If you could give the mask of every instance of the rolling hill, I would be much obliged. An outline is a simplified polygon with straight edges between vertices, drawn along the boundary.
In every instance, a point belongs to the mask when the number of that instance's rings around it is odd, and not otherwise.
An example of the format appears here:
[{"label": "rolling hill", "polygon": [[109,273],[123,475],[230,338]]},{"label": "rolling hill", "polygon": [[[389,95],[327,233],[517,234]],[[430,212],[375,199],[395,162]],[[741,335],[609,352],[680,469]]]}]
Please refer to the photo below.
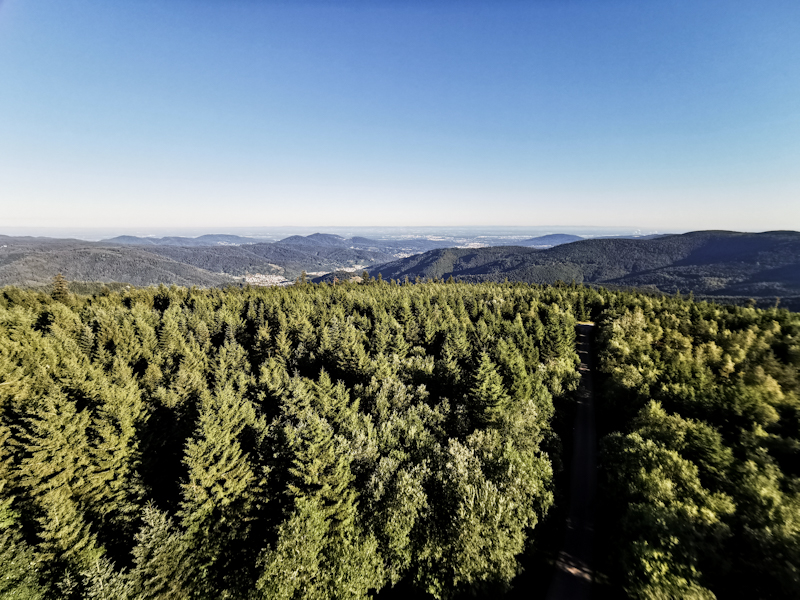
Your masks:
[{"label": "rolling hill", "polygon": [[435,250],[369,269],[371,275],[400,280],[406,277],[453,278],[468,281],[494,281],[506,279],[536,283],[551,283],[558,281],[644,288],[669,293],[681,291],[710,296],[734,296],[775,297],[800,296],[800,232],[778,231],[754,234],[722,231],[701,231],[650,239],[588,239],[544,249],[518,247],[501,247]]},{"label": "rolling hill", "polygon": [[[390,239],[377,240],[358,236],[347,238],[335,234],[315,233],[307,236],[293,235],[271,244],[257,238],[223,234],[211,234],[194,237],[171,236],[167,237],[144,237],[124,235],[102,240],[98,243],[105,245],[143,246],[149,248],[165,246],[171,247],[216,248],[222,246],[232,246],[273,245],[290,247],[300,251],[316,254],[336,248],[343,249],[361,250],[386,254],[384,261],[434,249],[447,247],[454,244],[445,240],[431,240],[426,238]],[[581,239],[576,236],[561,236],[566,238],[570,238]],[[556,242],[551,241],[546,243],[553,246]]]},{"label": "rolling hill", "polygon": [[[247,273],[274,275],[292,280],[303,272],[327,272],[339,269],[355,268],[384,263],[393,259],[395,255],[379,251],[353,247],[349,240],[325,234],[316,234],[304,238],[297,236],[275,243],[251,243],[233,244],[232,236],[202,236],[198,238],[138,238],[130,236],[109,241],[93,242],[71,239],[0,236],[0,285],[39,286],[49,284],[57,272],[74,281],[121,282],[137,285],[163,284],[218,286],[241,282]],[[185,240],[195,240],[182,245],[177,243]],[[153,239],[165,243],[152,244]]]},{"label": "rolling hill", "polygon": [[33,287],[50,284],[56,274],[61,273],[71,281],[122,282],[139,286],[156,285],[162,283],[190,286],[195,285],[204,287],[219,286],[235,283],[236,279],[230,276],[205,270],[148,252],[138,248],[114,248],[74,241],[68,244],[58,243],[24,246],[20,247],[5,243],[6,247],[0,249],[0,285],[15,285],[25,287]]},{"label": "rolling hill", "polygon": [[252,238],[226,234],[209,234],[196,237],[173,236],[157,238],[153,237],[122,236],[101,240],[101,243],[141,246],[205,246],[228,245],[237,245],[258,243],[262,241],[256,238]]},{"label": "rolling hill", "polygon": [[583,240],[584,238],[576,235],[566,234],[549,234],[520,241],[517,245],[528,247],[547,248]]},{"label": "rolling hill", "polygon": [[137,285],[166,284],[216,286],[243,283],[243,275],[258,273],[294,280],[302,271],[330,273],[316,281],[350,278],[354,269],[368,268],[370,274],[384,279],[449,278],[466,281],[519,281],[544,284],[559,281],[647,289],[671,294],[677,291],[715,298],[740,298],[782,299],[783,304],[800,309],[800,232],[778,231],[755,234],[721,231],[701,231],[684,234],[635,239],[615,238],[582,239],[570,242],[565,238],[549,238],[550,242],[565,241],[550,248],[499,246],[479,248],[439,248],[407,256],[417,249],[442,242],[425,240],[374,240],[322,234],[294,236],[276,243],[220,244],[219,236],[207,236],[204,245],[132,244],[45,238],[0,236],[0,285],[40,286],[49,284],[59,271],[71,281],[122,282]]}]

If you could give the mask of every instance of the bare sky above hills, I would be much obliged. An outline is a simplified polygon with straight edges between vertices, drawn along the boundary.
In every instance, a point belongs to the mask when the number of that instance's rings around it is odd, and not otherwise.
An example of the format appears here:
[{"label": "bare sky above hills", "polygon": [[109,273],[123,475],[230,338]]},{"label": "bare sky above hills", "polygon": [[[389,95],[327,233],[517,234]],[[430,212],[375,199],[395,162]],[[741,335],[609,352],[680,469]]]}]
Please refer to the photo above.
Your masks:
[{"label": "bare sky above hills", "polygon": [[236,227],[422,225],[628,226],[655,230],[728,229],[751,231],[800,228],[800,4],[794,1],[564,2],[281,1],[87,0],[0,1],[0,227],[199,228],[217,230]]}]

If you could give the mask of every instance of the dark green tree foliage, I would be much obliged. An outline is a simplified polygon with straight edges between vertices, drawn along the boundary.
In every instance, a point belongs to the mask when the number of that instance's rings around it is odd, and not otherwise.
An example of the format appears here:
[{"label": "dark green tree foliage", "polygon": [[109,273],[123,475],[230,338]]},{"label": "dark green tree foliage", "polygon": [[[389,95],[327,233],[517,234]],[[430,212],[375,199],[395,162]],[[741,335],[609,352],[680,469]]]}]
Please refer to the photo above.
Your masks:
[{"label": "dark green tree foliage", "polygon": [[[0,301],[0,598],[363,598],[402,581],[441,598],[508,583],[518,571],[517,555],[553,500],[551,462],[540,444],[550,433],[554,397],[576,387],[573,307],[585,290],[492,284],[429,283],[411,286],[365,279],[364,283],[308,284],[288,288],[205,290],[161,287],[65,296],[5,288]],[[756,469],[748,480],[758,486],[764,473]],[[708,468],[728,468],[708,458]],[[771,511],[792,511],[786,502]],[[770,522],[765,514],[753,527]]]},{"label": "dark green tree foliage", "polygon": [[600,369],[605,373],[600,418],[608,434],[602,442],[602,476],[608,546],[613,550],[607,570],[630,596],[640,598],[685,597],[710,598],[784,598],[800,596],[800,356],[800,315],[783,310],[723,307],[671,298],[653,298],[634,294],[616,295],[600,321]]}]

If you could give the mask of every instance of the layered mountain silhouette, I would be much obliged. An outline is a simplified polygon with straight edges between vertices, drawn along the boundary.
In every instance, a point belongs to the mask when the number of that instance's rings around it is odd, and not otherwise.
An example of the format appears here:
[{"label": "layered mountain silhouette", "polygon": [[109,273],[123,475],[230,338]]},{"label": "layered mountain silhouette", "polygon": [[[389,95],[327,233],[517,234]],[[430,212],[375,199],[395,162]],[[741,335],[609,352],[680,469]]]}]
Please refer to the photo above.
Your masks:
[{"label": "layered mountain silhouette", "polygon": [[700,231],[651,239],[593,239],[576,241],[546,249],[519,247],[500,247],[435,250],[369,269],[372,276],[381,275],[383,279],[450,278],[466,281],[507,280],[537,283],[572,282],[655,289],[664,292],[691,291],[697,294],[727,296],[800,296],[800,232],[778,231],[755,234],[723,231]]},{"label": "layered mountain silhouette", "polygon": [[49,284],[57,272],[72,281],[121,282],[137,285],[165,284],[215,286],[242,283],[244,274],[263,273],[293,280],[303,271],[329,273],[316,281],[351,278],[354,270],[367,269],[372,276],[389,280],[449,278],[464,281],[518,281],[543,284],[561,282],[647,289],[668,293],[681,292],[724,299],[728,297],[800,299],[800,233],[793,231],[746,233],[723,231],[700,231],[691,233],[631,239],[613,238],[583,239],[561,233],[522,241],[530,246],[499,246],[479,248],[443,248],[445,240],[376,240],[360,237],[349,238],[321,233],[304,236],[292,236],[275,243],[244,243],[247,237],[216,235],[187,238],[195,243],[171,243],[185,238],[157,238],[164,243],[152,244],[153,238],[126,237],[98,242],[64,239],[0,236],[0,285],[40,286]]},{"label": "layered mountain silhouette", "polygon": [[196,237],[175,236],[156,238],[158,237],[119,236],[112,238],[101,240],[101,243],[142,246],[192,246],[238,245],[258,243],[264,241],[254,238],[224,234],[209,234]]},{"label": "layered mountain silhouette", "polygon": [[306,238],[296,236],[274,243],[232,243],[249,239],[236,236],[213,235],[196,238],[140,238],[129,236],[96,242],[66,239],[0,236],[0,285],[36,286],[49,284],[55,274],[62,273],[67,279],[75,281],[123,282],[135,285],[168,284],[208,286],[217,286],[241,282],[243,275],[259,273],[294,279],[303,271],[320,273],[345,268],[360,268],[393,260],[397,254],[354,246],[349,240],[325,234],[315,234]]}]

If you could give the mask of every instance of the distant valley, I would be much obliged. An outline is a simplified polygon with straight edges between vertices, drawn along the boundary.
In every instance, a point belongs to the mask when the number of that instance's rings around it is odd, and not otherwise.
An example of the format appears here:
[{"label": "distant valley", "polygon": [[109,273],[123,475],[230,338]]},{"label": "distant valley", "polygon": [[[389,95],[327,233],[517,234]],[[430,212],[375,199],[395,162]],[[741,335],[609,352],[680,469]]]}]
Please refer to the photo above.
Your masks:
[{"label": "distant valley", "polygon": [[149,237],[121,236],[94,242],[72,239],[0,236],[0,285],[18,285],[28,287],[47,285],[57,273],[62,273],[69,281],[122,282],[134,285],[172,284],[181,285],[216,286],[243,282],[247,274],[271,275],[273,281],[292,281],[304,272],[318,274],[343,269],[358,270],[429,250],[449,246],[449,241],[421,239],[375,240],[362,237],[345,238],[337,235],[317,233],[307,236],[294,235],[273,243],[264,243],[248,237],[228,235],[206,235],[194,238],[182,237]]},{"label": "distant valley", "polygon": [[752,297],[773,301],[779,296],[784,304],[794,306],[800,296],[800,232],[783,231],[754,234],[720,231],[703,231],[677,235],[659,235],[585,239],[572,234],[552,234],[513,241],[514,245],[482,246],[481,237],[465,241],[465,247],[452,248],[452,240],[418,237],[406,239],[375,239],[318,233],[306,236],[294,235],[269,244],[247,236],[225,235],[157,238],[122,236],[96,242],[68,239],[0,236],[0,285],[48,286],[57,272],[74,281],[147,285],[167,284],[207,286],[243,285],[246,276],[272,283],[293,281],[304,271],[317,281],[349,278],[365,270],[384,279],[449,278],[465,281],[520,281],[534,283],[572,282],[613,287],[639,288],[672,294],[678,291],[706,297],[738,299]]}]

